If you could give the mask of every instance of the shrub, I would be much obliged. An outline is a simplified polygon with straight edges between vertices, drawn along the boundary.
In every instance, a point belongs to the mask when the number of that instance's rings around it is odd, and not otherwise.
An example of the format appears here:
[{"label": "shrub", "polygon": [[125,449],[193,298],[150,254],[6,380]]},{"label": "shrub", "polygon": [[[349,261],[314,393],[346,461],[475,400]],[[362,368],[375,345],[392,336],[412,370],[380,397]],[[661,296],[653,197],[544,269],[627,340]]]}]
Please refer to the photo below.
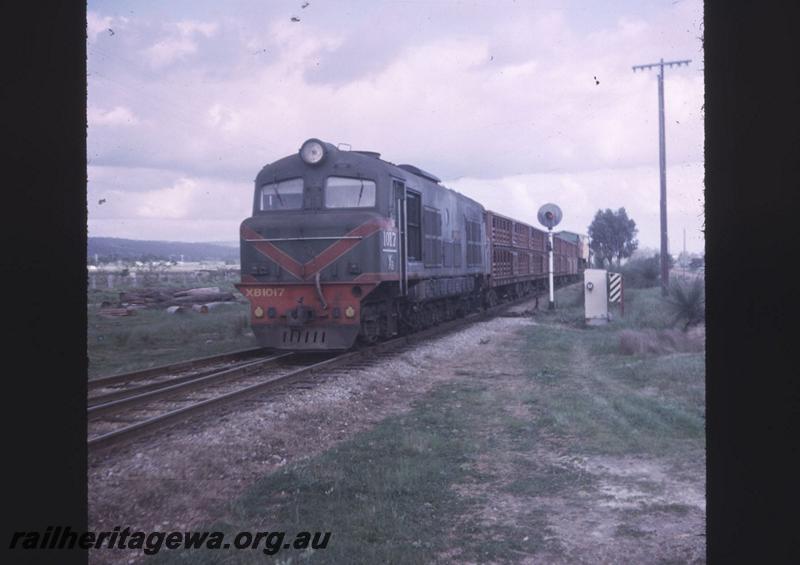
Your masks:
[{"label": "shrub", "polygon": [[704,279],[697,277],[688,282],[677,280],[670,285],[667,301],[674,317],[673,325],[680,321],[684,321],[684,330],[688,330],[689,327],[704,321],[705,317]]},{"label": "shrub", "polygon": [[678,352],[693,352],[704,351],[704,335],[697,333],[692,334],[675,330],[663,330],[645,329],[643,330],[624,330],[619,333],[619,352],[625,355],[652,354],[659,355]]},{"label": "shrub", "polygon": [[[624,264],[620,269],[623,275],[625,285],[629,288],[651,288],[659,285],[660,279],[660,254],[657,253],[650,257],[633,259]],[[674,265],[674,260],[670,254],[668,257],[668,264],[671,269]]]},{"label": "shrub", "polygon": [[624,284],[629,288],[649,288],[659,285],[660,267],[660,259],[657,254],[649,258],[641,258],[628,261],[621,269],[624,279]]}]

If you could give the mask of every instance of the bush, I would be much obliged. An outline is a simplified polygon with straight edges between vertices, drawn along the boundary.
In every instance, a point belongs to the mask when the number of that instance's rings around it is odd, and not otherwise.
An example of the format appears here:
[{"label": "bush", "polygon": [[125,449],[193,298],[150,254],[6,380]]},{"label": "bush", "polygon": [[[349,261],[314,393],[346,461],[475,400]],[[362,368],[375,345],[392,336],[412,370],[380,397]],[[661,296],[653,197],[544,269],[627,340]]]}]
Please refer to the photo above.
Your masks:
[{"label": "bush", "polygon": [[688,330],[690,326],[698,324],[704,321],[705,317],[704,279],[698,277],[688,281],[675,280],[670,287],[667,302],[674,317],[673,325],[680,321],[684,321],[684,330]]},{"label": "bush", "polygon": [[[659,285],[660,279],[660,254],[656,253],[652,257],[646,258],[639,258],[628,261],[621,269],[624,279],[624,284],[629,288],[650,288]],[[674,260],[669,255],[669,263],[670,269],[674,264]]]},{"label": "bush", "polygon": [[619,333],[619,352],[625,355],[631,355],[654,354],[659,355],[680,352],[693,352],[704,351],[704,336],[700,334],[691,334],[674,330],[663,330],[645,329],[643,330],[624,330]]}]

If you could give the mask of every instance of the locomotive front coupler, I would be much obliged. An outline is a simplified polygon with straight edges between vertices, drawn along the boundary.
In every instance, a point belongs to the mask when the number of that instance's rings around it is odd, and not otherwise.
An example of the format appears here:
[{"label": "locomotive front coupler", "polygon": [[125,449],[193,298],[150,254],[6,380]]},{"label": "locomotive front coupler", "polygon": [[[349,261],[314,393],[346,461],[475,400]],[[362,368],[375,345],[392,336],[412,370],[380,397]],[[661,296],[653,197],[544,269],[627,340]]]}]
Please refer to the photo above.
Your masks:
[{"label": "locomotive front coupler", "polygon": [[303,325],[315,319],[315,311],[313,307],[306,306],[300,303],[299,305],[286,311],[285,316],[289,325]]}]

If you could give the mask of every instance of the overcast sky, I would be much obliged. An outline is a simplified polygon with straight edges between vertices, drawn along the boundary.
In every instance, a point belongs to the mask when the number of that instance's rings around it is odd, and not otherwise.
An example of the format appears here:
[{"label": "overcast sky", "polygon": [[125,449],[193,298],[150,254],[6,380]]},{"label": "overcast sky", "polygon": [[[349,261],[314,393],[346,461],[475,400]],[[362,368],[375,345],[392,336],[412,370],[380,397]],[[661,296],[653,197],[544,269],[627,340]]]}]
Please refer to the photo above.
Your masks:
[{"label": "overcast sky", "polygon": [[671,253],[677,254],[683,247],[683,229],[689,252],[703,251],[703,106],[702,2],[689,0],[551,1],[522,0],[216,1],[89,1],[87,16],[88,88],[88,191],[89,235],[184,241],[235,241],[240,221],[251,213],[253,178],[263,165],[294,152],[309,136],[379,152],[390,162],[414,164],[443,178],[446,185],[472,197],[494,210],[535,224],[538,207],[552,201],[564,210],[563,228],[584,233],[597,209],[625,207],[639,228],[640,247],[659,248],[657,71],[632,72],[632,65],[691,58],[690,66],[668,68],[665,74],[668,208]]}]

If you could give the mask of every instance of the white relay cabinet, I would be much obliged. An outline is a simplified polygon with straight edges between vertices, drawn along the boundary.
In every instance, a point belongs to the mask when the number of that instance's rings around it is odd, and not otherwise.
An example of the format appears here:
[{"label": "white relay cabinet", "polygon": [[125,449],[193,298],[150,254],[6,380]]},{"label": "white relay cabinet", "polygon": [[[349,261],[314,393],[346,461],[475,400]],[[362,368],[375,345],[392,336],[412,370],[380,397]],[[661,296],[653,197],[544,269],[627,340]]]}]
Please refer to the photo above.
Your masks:
[{"label": "white relay cabinet", "polygon": [[585,269],[584,274],[585,316],[587,325],[599,325],[607,323],[609,318],[608,313],[608,292],[607,283],[608,279],[607,270],[603,269]]}]

